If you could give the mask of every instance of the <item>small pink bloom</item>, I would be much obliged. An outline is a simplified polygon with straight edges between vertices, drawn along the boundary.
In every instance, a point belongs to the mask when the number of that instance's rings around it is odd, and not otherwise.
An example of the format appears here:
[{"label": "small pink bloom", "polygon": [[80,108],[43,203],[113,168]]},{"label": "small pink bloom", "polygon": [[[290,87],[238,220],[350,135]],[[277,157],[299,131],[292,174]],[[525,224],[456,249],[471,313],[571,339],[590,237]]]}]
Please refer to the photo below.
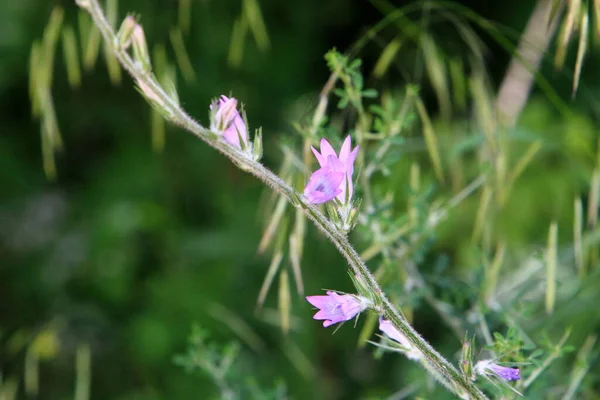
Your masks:
[{"label": "small pink bloom", "polygon": [[338,156],[330,144],[326,139],[322,139],[320,145],[320,154],[315,148],[310,146],[322,169],[329,169],[330,171],[343,173],[344,179],[342,179],[338,185],[339,192],[326,201],[330,200],[336,196],[343,204],[346,199],[346,187],[348,187],[348,199],[352,198],[353,190],[353,182],[352,178],[354,167],[354,162],[359,148],[357,145],[351,152],[351,138],[349,135],[344,141]]},{"label": "small pink bloom", "polygon": [[218,101],[210,106],[211,110],[216,106],[216,111],[213,115],[213,121],[211,121],[211,130],[217,133],[220,133],[227,142],[236,147],[241,149],[240,136],[246,146],[248,142],[248,138],[247,129],[244,121],[237,109],[238,101],[234,98],[229,98],[223,95],[222,95]]},{"label": "small pink bloom", "polygon": [[387,336],[400,344],[404,349],[406,355],[409,359],[413,360],[417,360],[421,358],[421,353],[417,349],[413,347],[403,334],[396,328],[394,326],[389,320],[384,320],[381,316],[379,319],[379,329]]},{"label": "small pink bloom", "polygon": [[331,291],[327,291],[325,296],[306,296],[307,301],[320,310],[312,318],[316,320],[324,320],[323,326],[328,327],[334,324],[352,319],[359,313],[365,310],[367,306],[366,300],[353,295],[341,295]]}]

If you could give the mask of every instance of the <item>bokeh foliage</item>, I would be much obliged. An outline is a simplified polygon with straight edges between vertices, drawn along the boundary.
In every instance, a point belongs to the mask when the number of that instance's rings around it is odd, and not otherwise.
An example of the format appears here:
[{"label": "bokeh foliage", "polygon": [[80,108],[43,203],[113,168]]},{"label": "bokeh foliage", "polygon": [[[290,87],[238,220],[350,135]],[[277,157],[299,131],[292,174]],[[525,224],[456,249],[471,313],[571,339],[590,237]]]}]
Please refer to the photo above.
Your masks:
[{"label": "bokeh foliage", "polygon": [[[212,96],[231,92],[245,103],[251,127],[263,126],[266,164],[277,170],[289,149],[300,154],[302,126],[307,126],[330,72],[322,56],[333,46],[365,61],[360,67],[366,87],[378,89],[381,99],[366,99],[367,112],[383,126],[409,102],[405,125],[371,182],[375,203],[352,238],[393,297],[428,341],[454,361],[465,331],[488,331],[496,350],[532,373],[549,359],[555,360],[527,392],[532,398],[559,397],[575,381],[576,398],[593,398],[598,392],[597,359],[592,340],[600,322],[595,308],[600,296],[597,220],[600,173],[598,143],[597,56],[589,49],[576,98],[571,99],[572,76],[568,66],[580,66],[576,52],[569,52],[562,73],[553,70],[553,47],[539,73],[549,84],[534,92],[516,127],[503,132],[504,141],[490,151],[507,167],[504,179],[483,185],[453,207],[434,229],[428,225],[430,214],[482,174],[499,166],[480,161],[494,129],[489,127],[489,108],[534,2],[466,2],[410,3],[401,11],[389,2],[305,1],[132,1],[119,1],[119,21],[127,10],[139,14],[156,61],[176,80],[182,105],[203,121]],[[114,64],[104,62],[102,46],[70,1],[38,2],[0,2],[1,57],[0,214],[0,308],[2,389],[45,399],[84,396],[88,378],[94,398],[140,399],[193,398],[223,395],[209,374],[187,374],[178,364],[194,367],[174,354],[194,356],[187,342],[194,323],[211,333],[207,338],[194,329],[191,342],[237,354],[233,380],[254,397],[288,394],[293,398],[385,398],[403,389],[436,399],[450,395],[429,383],[422,371],[394,353],[374,358],[372,348],[362,346],[375,320],[369,316],[354,329],[348,324],[333,335],[311,319],[310,306],[292,290],[289,333],[283,334],[277,289],[270,289],[259,313],[255,305],[272,254],[256,252],[268,215],[263,187],[195,139],[171,126],[164,126]],[[307,226],[302,263],[304,292],[313,294],[324,288],[352,291],[340,256],[315,230]],[[342,81],[331,95],[330,118],[319,133],[338,140],[361,118],[356,103],[339,112],[334,104],[349,91]],[[56,121],[32,118],[27,63],[36,57],[41,66],[54,68],[32,85],[51,97]],[[393,236],[380,250],[372,245],[387,241],[370,231],[370,220],[384,221],[384,232]],[[57,42],[55,56],[31,49],[38,39]],[[548,268],[555,268],[557,288],[549,300],[546,283]],[[62,55],[73,58],[74,40],[81,65],[79,76]],[[51,19],[61,18],[61,32],[43,34]],[[60,130],[61,139],[48,144],[48,134]],[[362,156],[368,161],[377,158],[376,146]],[[56,168],[43,159],[56,151]],[[90,51],[90,42],[99,49],[97,60]],[[477,337],[479,347],[488,338]]]}]

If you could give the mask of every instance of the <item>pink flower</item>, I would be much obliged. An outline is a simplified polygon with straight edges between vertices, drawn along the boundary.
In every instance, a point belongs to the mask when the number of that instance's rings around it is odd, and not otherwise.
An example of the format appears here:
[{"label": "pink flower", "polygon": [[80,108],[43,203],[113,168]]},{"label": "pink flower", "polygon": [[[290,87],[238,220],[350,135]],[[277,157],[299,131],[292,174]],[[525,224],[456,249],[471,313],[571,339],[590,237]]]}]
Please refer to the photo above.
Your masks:
[{"label": "pink flower", "polygon": [[408,358],[412,360],[417,360],[421,358],[421,354],[420,351],[413,347],[403,334],[389,321],[383,319],[381,316],[379,319],[379,329],[387,336],[397,342],[402,346],[405,353]]},{"label": "pink flower", "polygon": [[211,130],[222,135],[226,142],[234,146],[241,149],[240,136],[245,146],[248,144],[248,137],[246,125],[241,115],[237,110],[237,105],[238,101],[234,98],[229,98],[223,95],[222,95],[219,100],[210,106],[212,111],[215,106],[217,111],[212,113]]},{"label": "pink flower", "polygon": [[327,291],[325,296],[306,296],[307,301],[320,310],[312,318],[316,320],[324,320],[323,326],[328,327],[334,324],[352,319],[359,313],[367,308],[367,300],[353,295],[341,295],[331,291]]},{"label": "pink flower", "polygon": [[[312,174],[306,187],[305,186],[304,194],[310,203],[314,204],[318,204],[326,202],[332,199],[341,193],[340,184],[343,182],[345,174],[340,171],[336,171],[326,167],[319,169]],[[332,165],[340,164],[340,161],[334,156],[328,156],[331,158],[330,163]]]},{"label": "pink flower", "polygon": [[[305,189],[305,195],[311,203],[322,203],[337,197],[340,202],[346,203],[346,187],[348,187],[348,199],[351,199],[353,192],[353,183],[352,178],[354,167],[354,163],[359,147],[357,145],[351,152],[351,138],[349,135],[345,140],[342,146],[338,157],[335,151],[326,139],[322,139],[320,145],[321,154],[313,146],[310,146],[319,163],[321,168],[313,173]],[[331,173],[342,173],[342,179],[338,181],[338,175],[327,175],[322,169]],[[335,190],[317,190],[321,185],[327,183],[322,189],[329,189],[329,186],[333,186]],[[311,201],[311,193],[313,198],[317,197],[320,201]],[[320,192],[319,196],[313,196],[315,191]]]}]

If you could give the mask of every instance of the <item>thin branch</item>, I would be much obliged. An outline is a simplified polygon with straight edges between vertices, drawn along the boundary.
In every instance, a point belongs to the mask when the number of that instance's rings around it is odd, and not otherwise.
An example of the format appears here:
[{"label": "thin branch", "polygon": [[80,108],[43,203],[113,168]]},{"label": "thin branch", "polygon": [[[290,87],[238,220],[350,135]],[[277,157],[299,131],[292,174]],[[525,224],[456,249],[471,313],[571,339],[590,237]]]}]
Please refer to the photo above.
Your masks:
[{"label": "thin branch", "polygon": [[482,400],[488,398],[471,381],[467,379],[416,332],[404,317],[387,298],[366,265],[349,242],[347,236],[341,232],[313,205],[308,203],[306,199],[272,172],[259,163],[250,159],[247,154],[230,145],[191,118],[161,87],[149,72],[145,72],[141,65],[135,61],[119,43],[117,36],[107,20],[97,0],[77,0],[78,5],[89,12],[94,22],[101,32],[105,40],[125,70],[129,72],[134,79],[152,93],[164,108],[167,119],[191,133],[226,156],[241,169],[253,175],[279,193],[285,196],[296,207],[302,208],[307,216],[331,241],[345,258],[354,274],[362,281],[372,294],[378,310],[406,337],[409,342],[424,355],[422,362],[430,372],[435,371],[435,375],[444,383],[448,383],[449,389],[462,398]]}]

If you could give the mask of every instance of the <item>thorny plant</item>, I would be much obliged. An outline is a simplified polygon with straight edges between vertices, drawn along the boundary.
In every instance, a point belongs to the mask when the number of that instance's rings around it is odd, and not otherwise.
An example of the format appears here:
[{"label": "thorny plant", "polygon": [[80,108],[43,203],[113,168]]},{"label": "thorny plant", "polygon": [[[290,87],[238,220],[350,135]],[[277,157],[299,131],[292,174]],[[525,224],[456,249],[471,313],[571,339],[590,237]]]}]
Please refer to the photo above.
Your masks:
[{"label": "thorny plant", "polygon": [[[496,134],[499,127],[489,117],[491,106],[485,90],[486,79],[477,67],[469,83],[472,95],[479,107],[476,112],[485,140],[477,152],[488,170],[466,185],[460,185],[464,180],[457,160],[450,160],[450,174],[444,172],[439,140],[416,87],[408,86],[400,101],[383,95],[381,105],[366,104],[378,96],[376,91],[365,88],[359,60],[351,60],[336,51],[328,52],[326,59],[332,74],[321,95],[311,121],[296,126],[303,139],[302,153],[298,156],[292,147],[284,145],[284,161],[278,177],[260,163],[262,152],[262,132],[259,128],[251,141],[246,113],[238,111],[237,99],[222,96],[210,106],[210,126],[206,128],[195,121],[180,107],[172,71],[168,66],[153,67],[143,29],[131,15],[115,31],[116,9],[108,7],[106,15],[96,0],[77,0],[77,4],[91,15],[94,24],[104,39],[107,59],[119,63],[134,79],[140,91],[153,107],[155,116],[162,117],[188,131],[225,155],[240,168],[261,180],[279,197],[271,196],[270,202],[274,209],[260,244],[260,252],[272,247],[274,256],[257,299],[261,308],[278,271],[287,289],[287,271],[282,270],[284,253],[288,253],[298,295],[305,293],[300,270],[307,217],[327,236],[346,259],[357,294],[345,294],[329,291],[323,296],[308,296],[307,300],[319,310],[313,318],[325,321],[325,327],[356,318],[368,309],[361,339],[365,343],[377,324],[382,334],[379,342],[370,342],[382,349],[397,351],[419,364],[435,379],[459,397],[467,399],[485,399],[487,395],[476,385],[479,378],[518,392],[526,389],[553,361],[569,349],[564,346],[569,334],[568,330],[557,345],[548,344],[548,358],[537,363],[542,350],[524,356],[535,348],[531,340],[521,341],[522,332],[514,321],[507,337],[489,331],[485,317],[486,313],[512,301],[525,282],[512,282],[497,275],[505,257],[505,243],[492,240],[493,223],[483,223],[505,204],[514,183],[541,146],[536,140],[513,166],[508,163],[508,142]],[[435,228],[448,217],[451,210],[480,188],[483,188],[473,236],[492,257],[486,261],[481,293],[470,293],[473,309],[467,319],[458,317],[448,302],[437,298],[416,267],[435,235]],[[390,176],[390,169],[406,142],[402,133],[416,124],[415,113],[420,119],[425,145],[436,179],[440,182],[451,181],[456,194],[447,201],[431,201],[432,191],[424,185],[419,164],[410,165],[408,214],[397,219],[391,210],[395,195],[375,184],[375,177]],[[470,324],[477,326],[491,358],[483,359],[474,350],[474,339],[464,338],[460,368],[456,368],[419,335],[409,323],[415,297],[422,298],[434,309],[458,337],[462,337]],[[423,51],[431,53],[427,67],[443,114],[448,112],[447,83],[439,72],[439,61],[431,37],[420,38]],[[326,116],[331,93],[338,97],[338,107],[350,115],[352,140],[348,135],[340,147]],[[549,281],[544,299],[547,312],[553,310],[555,299],[557,228],[555,223],[550,228],[546,261]],[[34,115],[52,105],[49,90],[50,71],[31,84],[39,90],[33,97]],[[51,153],[61,144],[59,135],[43,135],[46,172],[54,174]],[[348,233],[355,228],[371,245],[359,255],[348,241]],[[234,396],[212,364],[204,364],[199,367],[212,376],[226,398]],[[32,64],[52,62],[53,52],[44,52],[50,45],[46,43],[32,50]],[[43,130],[58,132],[53,114],[41,112]],[[403,264],[399,278],[407,296],[389,298],[383,293],[397,293],[398,262]],[[282,330],[289,331],[289,306],[284,304],[281,319]],[[192,368],[197,354],[191,350],[187,357],[178,358],[178,362]],[[286,210],[288,203],[294,207],[293,225],[288,235]],[[380,256],[381,261],[373,274],[364,263]],[[57,31],[49,29],[43,39],[49,43],[56,42]],[[516,366],[535,365],[531,374],[524,377]],[[582,375],[574,375],[569,390],[575,392]],[[535,259],[530,262],[533,275],[539,271],[539,262]],[[192,347],[204,343],[204,336],[197,335]],[[324,204],[327,216],[315,205]],[[118,67],[110,69],[112,77],[117,75]],[[354,182],[354,162],[359,170]],[[402,312],[393,304],[403,304]],[[593,347],[595,337],[587,339]],[[502,360],[513,361],[504,367]],[[501,284],[514,290],[502,290]],[[79,79],[70,73],[69,80]],[[519,380],[514,387],[507,383]]]}]

